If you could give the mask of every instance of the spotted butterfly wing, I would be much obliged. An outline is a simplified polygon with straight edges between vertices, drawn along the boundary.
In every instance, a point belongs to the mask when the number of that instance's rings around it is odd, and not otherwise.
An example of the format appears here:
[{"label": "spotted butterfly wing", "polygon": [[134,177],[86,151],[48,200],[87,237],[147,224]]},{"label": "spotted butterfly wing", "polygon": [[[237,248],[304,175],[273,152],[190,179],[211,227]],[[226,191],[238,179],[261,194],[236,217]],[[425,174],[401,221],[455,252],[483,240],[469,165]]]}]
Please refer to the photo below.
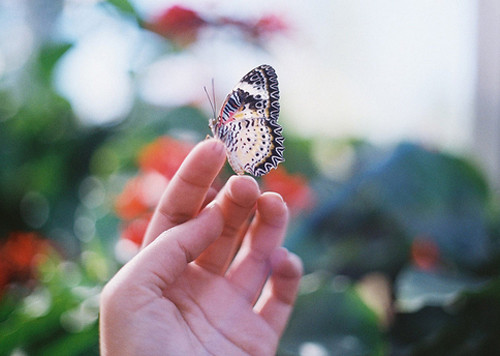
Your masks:
[{"label": "spotted butterfly wing", "polygon": [[246,172],[256,176],[261,176],[266,174],[272,169],[276,168],[280,162],[284,161],[283,154],[284,148],[283,143],[282,128],[277,122],[280,108],[279,103],[279,92],[277,76],[274,69],[268,65],[261,65],[245,75],[226,98],[221,109],[219,116],[215,119],[210,120],[210,127],[215,137],[219,139],[225,143],[229,163],[235,172],[240,175]]}]

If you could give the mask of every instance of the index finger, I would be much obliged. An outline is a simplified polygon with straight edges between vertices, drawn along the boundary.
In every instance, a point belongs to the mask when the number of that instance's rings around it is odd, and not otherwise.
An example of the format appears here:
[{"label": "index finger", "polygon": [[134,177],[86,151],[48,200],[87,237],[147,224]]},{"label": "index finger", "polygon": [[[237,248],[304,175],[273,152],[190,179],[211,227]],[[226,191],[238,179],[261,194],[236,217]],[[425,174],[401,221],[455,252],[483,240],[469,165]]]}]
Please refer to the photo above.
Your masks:
[{"label": "index finger", "polygon": [[225,162],[225,147],[222,142],[214,139],[208,139],[196,145],[186,158],[168,185],[154,213],[144,237],[143,243],[143,247],[150,243],[163,232],[192,218],[197,215],[204,201],[207,192]]}]

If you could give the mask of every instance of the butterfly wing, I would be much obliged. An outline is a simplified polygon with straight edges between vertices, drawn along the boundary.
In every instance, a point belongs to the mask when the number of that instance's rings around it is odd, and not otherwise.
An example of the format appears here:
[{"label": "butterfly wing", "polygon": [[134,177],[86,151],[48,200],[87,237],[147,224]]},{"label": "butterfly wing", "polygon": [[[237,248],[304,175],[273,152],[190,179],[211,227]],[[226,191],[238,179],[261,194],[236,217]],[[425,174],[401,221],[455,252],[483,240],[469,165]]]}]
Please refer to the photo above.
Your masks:
[{"label": "butterfly wing", "polygon": [[268,173],[271,169],[276,168],[279,163],[283,161],[283,138],[281,135],[281,128],[277,123],[271,122],[263,118],[248,118],[228,123],[231,139],[226,143],[228,160],[232,168],[237,174],[241,174],[245,171],[255,176],[261,176]]},{"label": "butterfly wing", "polygon": [[261,65],[246,74],[227,97],[221,109],[219,119],[223,124],[236,120],[257,117],[262,117],[271,120],[277,121],[280,109],[279,102],[279,92],[277,76],[274,69],[268,65]]},{"label": "butterfly wing", "polygon": [[274,69],[268,65],[262,65],[247,73],[227,97],[222,107],[218,119],[211,125],[213,133],[226,144],[228,160],[234,171],[238,174],[243,174],[245,171],[256,176],[264,175],[284,161],[283,154],[284,148],[283,143],[282,128],[277,122],[279,114],[279,92],[277,76]]}]

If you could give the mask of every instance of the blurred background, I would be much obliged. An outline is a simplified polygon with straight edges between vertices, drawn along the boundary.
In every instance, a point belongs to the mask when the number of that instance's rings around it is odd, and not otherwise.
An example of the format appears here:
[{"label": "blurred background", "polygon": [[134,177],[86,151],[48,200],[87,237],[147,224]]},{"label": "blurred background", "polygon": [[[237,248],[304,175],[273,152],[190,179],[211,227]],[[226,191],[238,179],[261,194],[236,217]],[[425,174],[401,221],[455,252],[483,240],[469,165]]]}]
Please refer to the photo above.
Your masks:
[{"label": "blurred background", "polygon": [[[293,217],[285,245],[302,257],[306,270],[295,310],[280,346],[279,355],[490,355],[500,353],[500,226],[499,203],[500,161],[500,51],[499,30],[500,4],[492,0],[468,1],[358,1],[289,1],[52,0],[0,0],[0,355],[98,355],[98,306],[100,289],[119,267],[137,252],[148,221],[161,193],[190,149],[209,133],[208,120],[213,114],[203,87],[214,90],[218,106],[241,77],[259,64],[270,64],[277,70],[281,94],[280,122],[284,127],[286,163],[259,180],[262,190],[277,190],[286,200]],[[218,182],[221,187],[232,172],[226,167]]]}]

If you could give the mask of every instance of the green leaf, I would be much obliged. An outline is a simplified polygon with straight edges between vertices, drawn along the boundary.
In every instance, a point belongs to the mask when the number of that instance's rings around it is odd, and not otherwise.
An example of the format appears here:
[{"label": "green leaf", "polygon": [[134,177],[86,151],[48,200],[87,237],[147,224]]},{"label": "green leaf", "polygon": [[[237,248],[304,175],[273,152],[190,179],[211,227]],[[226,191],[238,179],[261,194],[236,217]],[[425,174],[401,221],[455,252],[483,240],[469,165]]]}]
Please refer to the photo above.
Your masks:
[{"label": "green leaf", "polygon": [[[336,285],[324,280],[318,288],[311,291],[305,290],[299,295],[290,321],[279,348],[284,352],[297,352],[299,348],[309,343],[326,350],[335,350],[338,355],[384,355],[385,341],[379,327],[377,318],[374,312],[365,305],[354,288],[349,285]],[[306,277],[315,278],[314,274]],[[303,286],[310,283],[302,283]]]},{"label": "green leaf", "polygon": [[[488,234],[487,206],[489,193],[483,176],[463,159],[434,151],[409,143],[402,143],[389,152],[375,149],[358,150],[354,165],[357,167],[351,178],[342,184],[329,180],[320,181],[316,186],[321,193],[317,207],[305,220],[298,231],[294,231],[289,242],[292,249],[299,245],[300,239],[309,239],[324,244],[325,251],[339,240],[362,236],[367,242],[368,254],[375,250],[383,254],[385,250],[373,249],[370,241],[387,240],[401,253],[392,257],[396,261],[407,257],[407,251],[403,246],[409,246],[413,240],[418,238],[431,240],[438,246],[441,257],[460,268],[469,269],[477,269],[491,260],[492,248]],[[402,246],[397,247],[391,241]]]},{"label": "green leaf", "polygon": [[469,276],[447,273],[446,272],[436,273],[429,272],[408,268],[401,272],[396,281],[395,286],[396,303],[400,311],[409,312],[414,312],[426,306],[438,306],[445,307],[452,304],[461,296],[463,292],[477,290],[484,286],[487,281],[483,278],[474,278]]},{"label": "green leaf", "polygon": [[38,73],[42,79],[45,83],[50,84],[51,79],[54,68],[58,61],[73,45],[69,43],[64,43],[62,44],[50,44],[41,48],[38,59],[39,65],[39,71]]},{"label": "green leaf", "polygon": [[140,22],[140,17],[133,6],[132,5],[128,0],[107,0],[106,2],[110,4],[115,7],[115,8],[121,12],[126,15],[132,16],[134,18],[139,22]]},{"label": "green leaf", "polygon": [[98,323],[95,323],[94,325],[80,332],[72,334],[71,333],[65,334],[49,344],[44,345],[35,352],[34,355],[62,355],[69,356],[84,355],[88,356],[93,355],[99,355],[99,347],[98,340],[99,338]]},{"label": "green leaf", "polygon": [[[500,340],[497,335],[500,328],[500,280],[498,277],[479,290],[465,293],[460,300],[444,309],[428,308],[415,313],[397,316],[399,321],[393,327],[393,341],[406,351],[400,355],[424,356],[453,355],[463,356],[468,355],[493,355],[500,349]],[[406,318],[406,322],[399,322]]]}]

